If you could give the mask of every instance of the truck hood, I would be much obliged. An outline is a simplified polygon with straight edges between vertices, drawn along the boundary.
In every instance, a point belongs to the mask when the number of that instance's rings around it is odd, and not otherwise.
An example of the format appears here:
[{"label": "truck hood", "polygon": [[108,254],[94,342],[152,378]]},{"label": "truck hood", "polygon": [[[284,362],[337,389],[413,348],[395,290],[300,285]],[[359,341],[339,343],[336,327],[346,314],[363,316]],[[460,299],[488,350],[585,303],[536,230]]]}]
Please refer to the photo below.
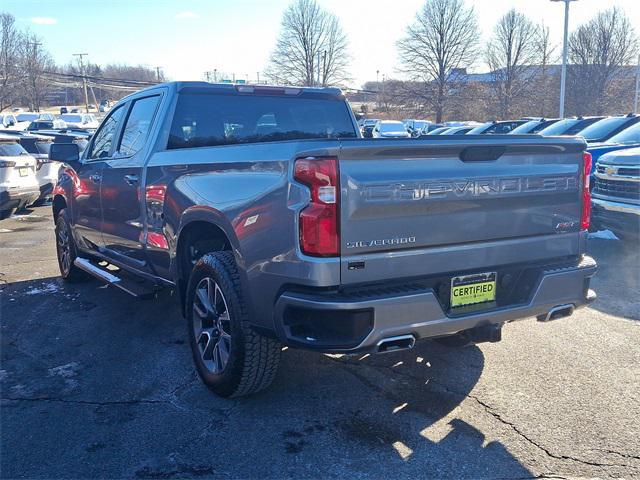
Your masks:
[{"label": "truck hood", "polygon": [[603,164],[630,165],[640,165],[640,147],[634,147],[607,153],[599,158],[598,163]]}]

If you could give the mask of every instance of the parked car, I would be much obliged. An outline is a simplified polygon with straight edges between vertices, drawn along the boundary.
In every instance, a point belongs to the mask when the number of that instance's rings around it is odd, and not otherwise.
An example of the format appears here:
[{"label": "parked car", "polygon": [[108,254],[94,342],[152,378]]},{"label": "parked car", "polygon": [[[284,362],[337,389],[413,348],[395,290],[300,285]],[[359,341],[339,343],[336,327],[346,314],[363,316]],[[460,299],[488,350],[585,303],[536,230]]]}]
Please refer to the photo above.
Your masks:
[{"label": "parked car", "polygon": [[437,128],[430,131],[425,134],[426,135],[438,135],[443,134],[453,127],[446,126],[442,126],[442,127]]},{"label": "parked car", "polygon": [[[336,89],[299,88],[295,96],[285,87],[224,85],[201,82],[171,82],[145,89],[122,99],[108,114],[81,157],[74,144],[52,144],[49,158],[65,162],[53,200],[57,255],[63,280],[81,280],[86,272],[133,295],[152,295],[155,285],[177,290],[187,319],[186,331],[200,379],[220,396],[239,396],[265,389],[275,377],[283,344],[325,353],[385,352],[411,348],[417,339],[435,337],[463,344],[500,340],[502,324],[536,315],[541,322],[566,317],[595,298],[588,285],[597,265],[585,253],[588,222],[589,191],[583,179],[589,170],[583,138],[458,137],[454,140],[361,139],[343,93]],[[240,122],[243,128],[228,130],[225,126]],[[120,272],[105,268],[108,263],[120,266]]]},{"label": "parked car", "polygon": [[408,130],[411,136],[411,137],[415,138],[419,137],[424,127],[432,123],[432,122],[425,120],[413,120],[412,124]]},{"label": "parked car", "polygon": [[640,121],[640,115],[630,114],[626,116],[616,116],[605,118],[587,127],[579,132],[578,135],[584,137],[588,143],[598,142],[602,142],[606,141],[613,136],[634,125]]},{"label": "parked car", "polygon": [[400,121],[382,120],[377,122],[372,131],[372,138],[410,138],[410,134],[407,130],[404,124]]},{"label": "parked car", "polygon": [[612,152],[602,155],[596,165],[595,174],[595,180],[592,190],[592,215],[593,229],[610,229],[617,236],[624,241],[629,241],[637,247],[640,240],[640,147]]},{"label": "parked car", "polygon": [[527,122],[527,120],[510,120],[506,121],[497,121],[487,122],[471,129],[467,134],[471,135],[480,134],[506,134],[518,126],[523,124]]},{"label": "parked car", "polygon": [[52,138],[54,143],[73,143],[77,144],[80,152],[83,152],[88,145],[91,135],[90,133],[71,130],[62,130],[58,131],[54,130],[46,130],[44,131],[37,131],[38,135]]},{"label": "parked car", "polygon": [[31,205],[39,199],[40,192],[36,175],[36,160],[26,152],[24,148],[18,143],[15,136],[0,134],[0,220],[7,218],[14,212]]},{"label": "parked car", "polygon": [[111,102],[107,101],[108,100],[104,100],[100,103],[99,108],[99,112],[104,113],[109,111],[111,107]]},{"label": "parked car", "polygon": [[39,185],[40,195],[35,204],[41,204],[51,199],[53,190],[58,178],[59,171],[62,164],[63,163],[49,160],[49,154],[50,148],[54,141],[52,137],[40,135],[22,135],[17,138],[18,143],[33,157],[36,159],[36,178]]},{"label": "parked car", "polygon": [[422,130],[420,136],[425,135],[434,130],[438,128],[445,127],[449,127],[449,125],[446,125],[441,123],[435,124],[436,123],[432,123],[424,126]]},{"label": "parked car", "polygon": [[640,147],[640,121],[608,139],[606,142],[596,142],[589,144],[588,149],[592,156],[595,170],[595,164],[601,156],[608,152],[636,147]]},{"label": "parked car", "polygon": [[407,119],[403,119],[402,122],[405,126],[406,129],[412,137],[418,137],[423,128],[427,125],[432,123],[431,121],[425,120]]},{"label": "parked car", "polygon": [[38,120],[32,121],[26,129],[26,131],[32,132],[35,131],[49,129],[62,129],[67,128],[67,124],[62,120],[58,119],[52,120]]},{"label": "parked car", "polygon": [[60,108],[60,115],[69,113],[68,108],[69,107],[64,106]]},{"label": "parked car", "polygon": [[603,116],[595,116],[591,117],[580,117],[563,119],[553,123],[553,124],[537,132],[539,134],[545,136],[564,136],[575,135],[586,128],[590,125],[604,118]]},{"label": "parked car", "polygon": [[60,119],[66,123],[68,127],[77,128],[94,129],[98,127],[99,123],[96,118],[94,114],[80,113],[72,113],[60,115]]},{"label": "parked car", "polygon": [[372,134],[374,126],[381,120],[377,119],[365,119],[361,130],[362,136],[365,138],[372,138],[373,134]]},{"label": "parked car", "polygon": [[17,124],[17,120],[14,114],[10,113],[0,114],[0,127],[4,129],[9,129],[16,130],[18,129]]},{"label": "parked car", "polygon": [[440,133],[442,135],[463,135],[467,133],[474,128],[476,128],[472,125],[464,125],[462,126],[456,126],[447,128],[444,132]]},{"label": "parked car", "polygon": [[55,117],[51,114],[47,113],[31,112],[21,112],[16,115],[16,120],[17,122],[14,129],[19,130],[26,130],[30,124],[34,121],[40,120],[47,121],[53,121]]},{"label": "parked car", "polygon": [[561,119],[551,119],[539,118],[537,119],[530,119],[526,122],[510,131],[509,134],[532,134],[537,133],[549,126],[559,121]]}]

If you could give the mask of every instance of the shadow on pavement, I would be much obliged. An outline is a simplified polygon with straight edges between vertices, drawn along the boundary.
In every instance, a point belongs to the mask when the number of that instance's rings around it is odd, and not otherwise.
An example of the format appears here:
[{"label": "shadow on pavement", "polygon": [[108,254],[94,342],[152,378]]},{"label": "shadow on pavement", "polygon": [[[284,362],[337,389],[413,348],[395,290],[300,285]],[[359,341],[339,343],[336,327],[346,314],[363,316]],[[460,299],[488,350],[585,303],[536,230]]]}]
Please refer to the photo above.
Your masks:
[{"label": "shadow on pavement", "polygon": [[482,422],[492,421],[472,392],[485,366],[480,348],[448,349],[431,342],[419,342],[413,350],[373,356],[331,356],[287,349],[283,354],[280,374],[270,390],[250,398],[223,400],[210,393],[195,376],[183,321],[179,313],[177,299],[165,291],[155,301],[138,301],[94,281],[75,285],[64,284],[58,277],[13,283],[2,286],[0,312],[2,413],[1,420],[1,468],[4,477],[123,477],[127,478],[221,476],[234,478],[313,477],[501,477],[529,477],[533,476],[497,439],[484,437]]},{"label": "shadow on pavement", "polygon": [[624,242],[606,235],[602,231],[595,235],[591,234],[588,243],[588,252],[598,261],[598,272],[592,282],[591,288],[595,289],[598,296],[596,301],[590,306],[592,308],[605,313],[633,320],[640,320],[640,299],[637,294],[640,290],[640,245],[628,241]]}]

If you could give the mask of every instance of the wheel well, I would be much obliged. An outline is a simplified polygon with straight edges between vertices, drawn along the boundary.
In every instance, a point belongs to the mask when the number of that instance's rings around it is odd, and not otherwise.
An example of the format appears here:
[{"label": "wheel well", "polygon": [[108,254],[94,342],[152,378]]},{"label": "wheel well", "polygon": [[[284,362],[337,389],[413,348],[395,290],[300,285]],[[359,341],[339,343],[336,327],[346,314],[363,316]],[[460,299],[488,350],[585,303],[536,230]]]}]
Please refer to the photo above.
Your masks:
[{"label": "wheel well", "polygon": [[54,222],[58,220],[57,219],[59,212],[63,209],[67,207],[66,200],[60,195],[56,195],[53,200],[52,204],[52,208],[53,212]]},{"label": "wheel well", "polygon": [[179,280],[183,283],[185,288],[190,273],[196,261],[208,252],[231,250],[231,244],[227,236],[221,228],[211,223],[204,221],[195,221],[185,226],[181,232],[179,237],[176,251]]},{"label": "wheel well", "polygon": [[194,221],[185,226],[182,230],[179,236],[176,251],[176,261],[177,279],[176,283],[180,298],[183,314],[184,311],[187,287],[190,273],[197,260],[205,254],[209,252],[218,251],[231,250],[231,244],[228,238],[222,229],[215,225],[206,221]]}]

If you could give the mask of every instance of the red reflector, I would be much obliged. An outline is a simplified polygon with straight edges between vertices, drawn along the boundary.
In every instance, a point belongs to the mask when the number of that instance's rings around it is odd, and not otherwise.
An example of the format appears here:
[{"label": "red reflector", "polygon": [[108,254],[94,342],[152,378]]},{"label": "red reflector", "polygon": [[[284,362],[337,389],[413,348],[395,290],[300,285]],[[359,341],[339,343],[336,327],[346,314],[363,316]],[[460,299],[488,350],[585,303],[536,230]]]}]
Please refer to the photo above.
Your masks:
[{"label": "red reflector", "polygon": [[309,205],[300,212],[299,222],[300,248],[306,254],[314,256],[339,256],[339,184],[337,158],[331,157],[322,158],[305,158],[296,160],[294,176],[296,180],[308,186],[310,190],[311,198]]},{"label": "red reflector", "polygon": [[592,155],[588,152],[583,152],[583,174],[582,197],[581,230],[588,230],[590,223],[591,207],[590,184],[590,179],[592,163]]}]

